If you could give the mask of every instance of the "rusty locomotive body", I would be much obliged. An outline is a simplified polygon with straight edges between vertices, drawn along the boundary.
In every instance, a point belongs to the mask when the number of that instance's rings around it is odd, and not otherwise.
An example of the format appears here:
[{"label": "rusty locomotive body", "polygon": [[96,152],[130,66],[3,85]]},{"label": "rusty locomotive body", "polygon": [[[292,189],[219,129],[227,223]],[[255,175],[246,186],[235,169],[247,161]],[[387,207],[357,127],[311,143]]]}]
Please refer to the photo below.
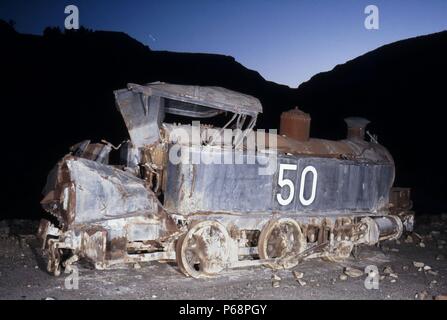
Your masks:
[{"label": "rusty locomotive body", "polygon": [[[106,142],[98,143],[82,142],[74,146],[49,174],[41,206],[55,218],[54,222],[42,220],[39,231],[48,260],[48,271],[57,274],[79,259],[87,260],[100,270],[120,264],[167,260],[176,261],[182,273],[196,278],[212,276],[227,268],[262,265],[274,268],[289,268],[298,264],[300,260],[319,257],[329,260],[340,260],[348,257],[355,246],[363,244],[373,245],[383,240],[398,238],[405,229],[412,230],[413,216],[408,206],[400,210],[389,201],[395,173],[392,156],[371,135],[371,142],[364,139],[367,120],[359,118],[347,118],[348,134],[346,140],[336,141],[309,138],[310,117],[296,108],[281,115],[280,135],[253,130],[257,115],[263,111],[260,102],[255,98],[222,88],[153,83],[142,86],[131,84],[125,89],[115,91],[116,103],[131,137],[117,148]],[[219,128],[198,123],[180,124],[163,122],[168,114],[187,119],[201,119],[231,114],[230,120]],[[121,163],[109,164],[109,153],[119,148]]]}]

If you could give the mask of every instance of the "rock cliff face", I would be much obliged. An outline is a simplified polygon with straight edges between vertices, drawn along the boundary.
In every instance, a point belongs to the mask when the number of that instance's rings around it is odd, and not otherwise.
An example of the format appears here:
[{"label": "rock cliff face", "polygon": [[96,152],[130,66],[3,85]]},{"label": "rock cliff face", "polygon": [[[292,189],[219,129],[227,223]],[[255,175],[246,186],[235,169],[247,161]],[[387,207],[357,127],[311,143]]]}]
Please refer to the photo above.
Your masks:
[{"label": "rock cliff face", "polygon": [[447,81],[447,31],[404,40],[386,45],[341,65],[336,66],[332,71],[317,74],[307,82],[300,85],[297,90],[297,100],[304,110],[311,113],[313,117],[312,127],[314,135],[339,138],[346,134],[342,118],[351,115],[361,115],[372,121],[369,130],[379,135],[379,141],[391,151],[396,163],[396,180],[399,185],[413,188],[413,197],[416,208],[429,211],[447,210],[447,168],[443,149],[446,144],[445,117]]},{"label": "rock cliff face", "polygon": [[60,157],[67,152],[69,146],[86,138],[94,140],[106,139],[117,144],[128,136],[120,115],[114,107],[113,90],[125,87],[128,82],[143,83],[158,81],[188,84],[221,86],[255,96],[261,100],[265,111],[258,121],[258,128],[278,128],[280,112],[298,105],[312,116],[312,132],[315,136],[330,138],[343,138],[346,130],[342,118],[351,115],[364,116],[373,121],[369,130],[379,135],[380,142],[390,149],[396,161],[398,184],[413,187],[416,205],[424,209],[446,209],[447,171],[441,152],[446,135],[444,131],[442,112],[446,105],[445,100],[447,61],[447,32],[439,33],[401,41],[384,46],[335,68],[331,71],[319,74],[296,89],[267,81],[255,71],[246,68],[231,57],[213,54],[179,53],[153,50],[121,32],[90,31],[84,28],[78,31],[62,33],[55,28],[47,28],[43,36],[19,34],[5,22],[0,21],[2,100],[3,124],[2,129],[4,200],[1,217],[39,217],[42,213],[39,203],[42,189],[48,172]]}]

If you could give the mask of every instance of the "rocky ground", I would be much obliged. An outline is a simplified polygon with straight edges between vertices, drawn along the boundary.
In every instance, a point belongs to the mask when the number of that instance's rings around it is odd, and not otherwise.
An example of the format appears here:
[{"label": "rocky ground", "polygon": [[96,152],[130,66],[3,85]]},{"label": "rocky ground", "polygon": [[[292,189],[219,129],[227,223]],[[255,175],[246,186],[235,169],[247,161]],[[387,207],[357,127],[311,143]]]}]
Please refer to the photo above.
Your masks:
[{"label": "rocky ground", "polygon": [[[37,223],[17,220],[0,221],[0,299],[178,299],[427,299],[440,298],[447,293],[447,264],[445,259],[447,244],[447,214],[432,216],[418,216],[415,233],[403,236],[400,240],[385,242],[379,247],[366,247],[361,249],[357,257],[353,257],[341,263],[326,262],[319,260],[305,261],[294,269],[276,272],[266,268],[253,268],[226,271],[221,277],[209,280],[199,280],[187,278],[181,274],[174,264],[151,263],[137,268],[98,271],[79,266],[79,275],[78,288],[73,288],[75,283],[71,281],[70,275],[64,274],[57,278],[50,275],[45,271],[45,263],[41,256],[39,246],[34,236]],[[378,289],[366,289],[365,282],[368,276],[364,272],[366,266],[376,266],[379,273]]]}]

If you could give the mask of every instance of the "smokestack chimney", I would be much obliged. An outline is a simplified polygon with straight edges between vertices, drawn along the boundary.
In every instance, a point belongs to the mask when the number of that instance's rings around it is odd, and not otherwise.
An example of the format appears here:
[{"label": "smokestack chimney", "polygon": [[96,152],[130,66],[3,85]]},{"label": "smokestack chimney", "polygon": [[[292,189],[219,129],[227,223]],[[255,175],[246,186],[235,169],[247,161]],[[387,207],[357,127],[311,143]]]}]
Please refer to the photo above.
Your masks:
[{"label": "smokestack chimney", "polygon": [[370,121],[364,118],[360,117],[349,117],[344,119],[346,123],[348,128],[347,133],[347,139],[352,140],[364,140],[365,136],[365,131],[367,124],[371,122]]},{"label": "smokestack chimney", "polygon": [[280,119],[280,134],[292,139],[299,141],[309,141],[310,123],[311,119],[310,115],[298,109],[298,107],[296,107],[288,111],[282,113]]}]

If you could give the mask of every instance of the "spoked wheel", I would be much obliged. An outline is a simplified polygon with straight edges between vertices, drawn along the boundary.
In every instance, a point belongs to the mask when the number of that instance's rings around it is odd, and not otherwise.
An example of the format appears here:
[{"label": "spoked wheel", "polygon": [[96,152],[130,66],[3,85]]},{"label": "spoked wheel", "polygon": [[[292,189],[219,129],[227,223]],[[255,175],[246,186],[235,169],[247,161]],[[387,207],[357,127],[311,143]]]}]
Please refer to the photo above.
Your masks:
[{"label": "spoked wheel", "polygon": [[[258,250],[260,259],[266,259],[283,258],[288,255],[300,253],[305,250],[306,244],[305,238],[298,223],[294,219],[283,218],[285,219],[271,220],[265,225],[259,237],[258,246]],[[281,265],[270,263],[265,265],[274,269],[280,269],[284,268],[286,269],[295,267],[298,262],[295,258]]]},{"label": "spoked wheel", "polygon": [[211,277],[216,275],[223,270],[230,257],[230,243],[231,239],[225,227],[217,221],[202,221],[192,226],[187,233],[178,239],[176,247],[176,257],[177,263],[180,269],[185,275],[197,278],[202,278]]}]

